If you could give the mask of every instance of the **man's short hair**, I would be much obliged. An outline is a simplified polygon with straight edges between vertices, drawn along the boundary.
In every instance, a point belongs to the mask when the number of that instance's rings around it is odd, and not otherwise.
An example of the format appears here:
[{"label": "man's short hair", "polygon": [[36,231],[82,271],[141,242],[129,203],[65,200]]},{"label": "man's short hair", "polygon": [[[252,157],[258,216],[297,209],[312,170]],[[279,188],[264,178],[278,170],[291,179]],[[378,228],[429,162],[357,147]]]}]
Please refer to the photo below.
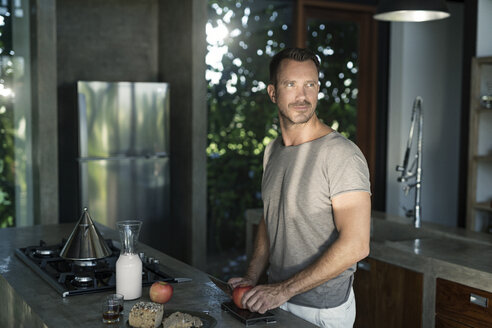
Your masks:
[{"label": "man's short hair", "polygon": [[305,61],[312,60],[316,66],[317,71],[319,75],[319,69],[320,63],[318,58],[314,52],[307,48],[286,48],[276,54],[272,59],[269,66],[270,72],[270,83],[276,86],[278,81],[277,82],[278,69],[282,60],[286,59],[290,59],[301,62]]}]

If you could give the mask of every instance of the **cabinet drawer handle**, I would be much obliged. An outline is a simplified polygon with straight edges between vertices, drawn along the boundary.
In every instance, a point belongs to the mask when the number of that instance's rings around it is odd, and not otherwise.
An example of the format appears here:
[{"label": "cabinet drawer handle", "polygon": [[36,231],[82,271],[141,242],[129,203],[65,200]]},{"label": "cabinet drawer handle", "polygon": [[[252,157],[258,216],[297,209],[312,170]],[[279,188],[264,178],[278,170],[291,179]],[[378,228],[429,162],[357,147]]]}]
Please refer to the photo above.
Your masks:
[{"label": "cabinet drawer handle", "polygon": [[361,261],[357,263],[357,268],[365,271],[370,271],[370,267],[371,267],[370,263],[369,263],[365,261]]},{"label": "cabinet drawer handle", "polygon": [[485,297],[480,296],[472,293],[470,293],[470,303],[473,304],[477,305],[481,307],[487,308],[488,306],[488,299]]}]

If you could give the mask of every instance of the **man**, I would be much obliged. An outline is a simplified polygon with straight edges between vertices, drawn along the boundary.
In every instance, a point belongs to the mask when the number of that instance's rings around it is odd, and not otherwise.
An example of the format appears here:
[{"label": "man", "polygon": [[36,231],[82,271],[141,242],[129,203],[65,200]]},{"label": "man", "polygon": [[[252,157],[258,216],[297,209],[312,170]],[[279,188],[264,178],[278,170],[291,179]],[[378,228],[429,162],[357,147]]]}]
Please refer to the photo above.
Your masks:
[{"label": "man", "polygon": [[[264,156],[264,170],[262,184],[262,195],[264,206],[263,217],[259,225],[253,254],[245,277],[230,278],[229,283],[232,287],[247,284],[255,287],[243,295],[242,303],[251,311],[263,313],[270,309],[279,307],[321,327],[352,327],[355,320],[355,302],[352,287],[355,264],[369,254],[370,231],[370,192],[369,175],[365,159],[356,145],[320,121],[315,113],[319,89],[319,61],[315,54],[307,49],[285,49],[274,56],[270,64],[270,83],[267,89],[271,101],[277,105],[282,135],[267,146]],[[259,279],[268,266],[268,284],[257,285]]]}]

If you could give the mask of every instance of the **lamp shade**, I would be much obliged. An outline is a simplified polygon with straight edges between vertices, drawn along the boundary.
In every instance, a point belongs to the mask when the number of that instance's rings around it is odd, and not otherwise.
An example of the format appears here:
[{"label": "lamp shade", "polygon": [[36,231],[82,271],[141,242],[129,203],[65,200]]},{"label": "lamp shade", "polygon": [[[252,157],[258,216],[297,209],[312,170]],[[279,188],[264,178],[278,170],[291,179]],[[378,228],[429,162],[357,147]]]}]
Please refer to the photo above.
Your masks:
[{"label": "lamp shade", "polygon": [[374,16],[375,19],[385,21],[408,22],[419,22],[442,19],[450,16],[445,0],[380,0],[378,7]]}]

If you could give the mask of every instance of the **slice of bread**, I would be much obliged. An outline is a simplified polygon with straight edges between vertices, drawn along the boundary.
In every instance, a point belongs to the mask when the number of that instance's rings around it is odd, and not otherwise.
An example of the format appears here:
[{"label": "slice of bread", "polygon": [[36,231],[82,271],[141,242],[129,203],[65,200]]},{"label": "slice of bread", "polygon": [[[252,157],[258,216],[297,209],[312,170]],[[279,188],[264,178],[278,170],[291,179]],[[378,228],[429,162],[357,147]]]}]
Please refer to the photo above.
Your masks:
[{"label": "slice of bread", "polygon": [[187,313],[178,312],[174,312],[166,318],[163,322],[163,328],[183,328],[200,327],[204,326],[200,318],[193,316]]},{"label": "slice of bread", "polygon": [[162,322],[164,305],[152,302],[148,302],[138,301],[132,308],[129,314],[129,325],[136,328],[157,328]]}]

